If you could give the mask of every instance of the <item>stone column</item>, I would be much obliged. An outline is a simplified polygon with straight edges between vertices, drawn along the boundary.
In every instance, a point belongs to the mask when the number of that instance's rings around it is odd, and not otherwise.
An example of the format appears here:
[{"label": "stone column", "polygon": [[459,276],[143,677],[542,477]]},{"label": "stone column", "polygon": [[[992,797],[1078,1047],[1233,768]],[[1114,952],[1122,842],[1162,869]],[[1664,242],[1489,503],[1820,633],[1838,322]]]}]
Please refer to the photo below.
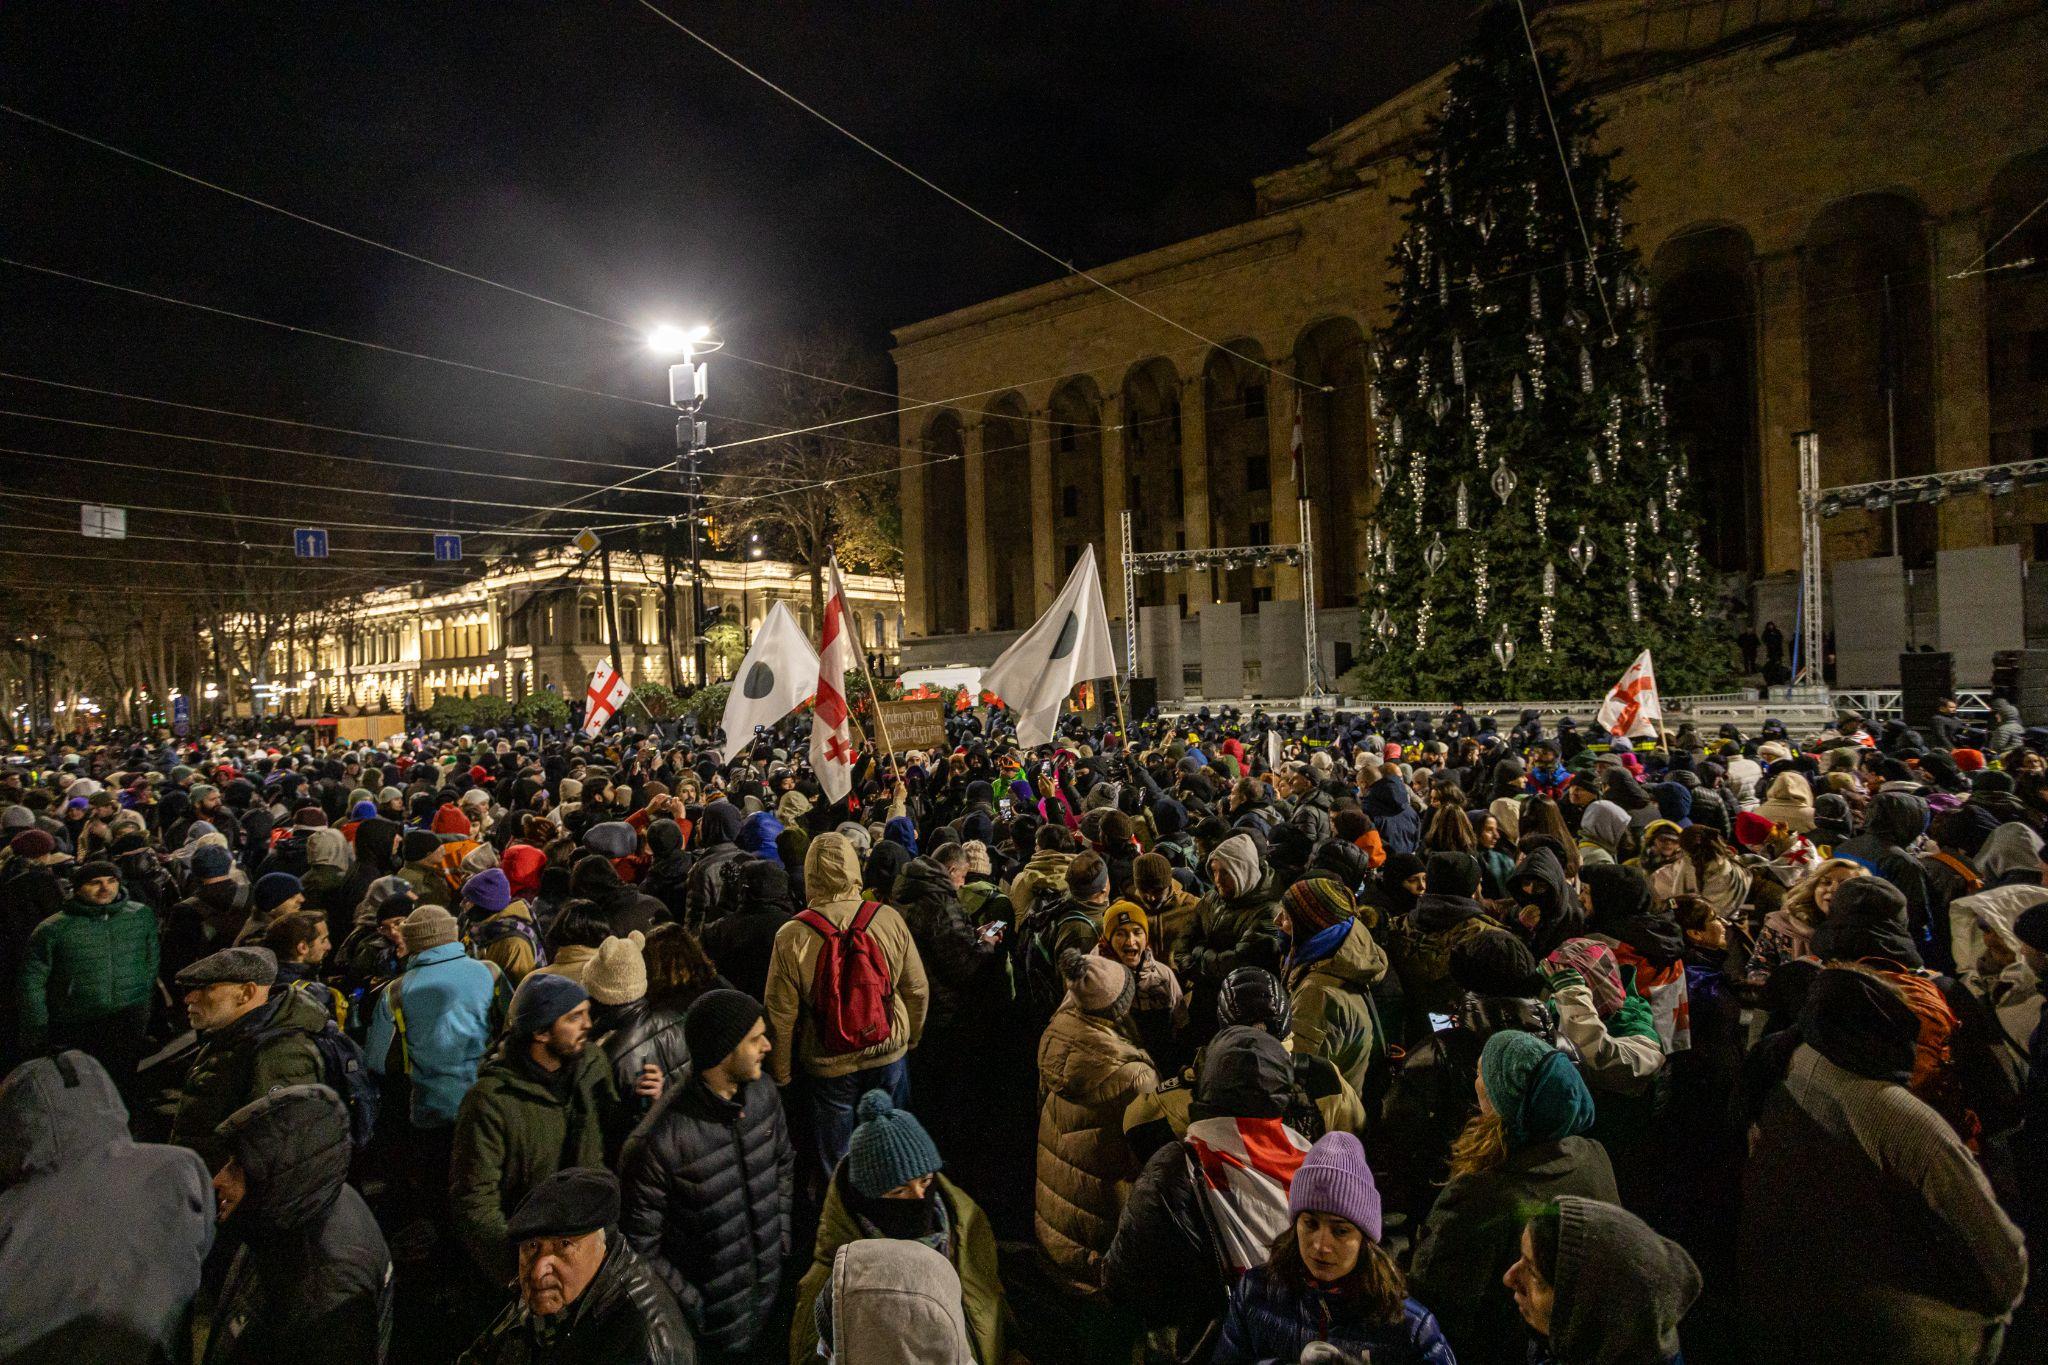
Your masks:
[{"label": "stone column", "polygon": [[986,459],[984,452],[984,425],[979,419],[972,419],[963,426],[966,548],[967,616],[969,632],[985,632],[993,625],[992,552],[987,532]]},{"label": "stone column", "polygon": [[[1972,266],[1984,249],[1981,213],[1972,209],[1931,225],[1932,359],[1935,402],[1936,469],[1945,470],[1976,468],[1991,463],[1985,276],[1975,272],[1956,279],[1951,276]],[[1945,550],[1993,545],[1992,498],[1969,496],[1948,499],[1939,505],[1939,547]]]},{"label": "stone column", "polygon": [[[1272,503],[1270,520],[1273,543],[1298,542],[1301,537],[1299,491],[1292,450],[1295,414],[1306,391],[1293,381],[1295,366],[1291,358],[1273,362],[1274,373],[1265,375],[1267,387],[1268,460]],[[1277,566],[1271,571],[1275,600],[1302,600],[1300,569],[1290,566]]]},{"label": "stone column", "polygon": [[[1180,400],[1181,460],[1183,495],[1183,530],[1186,549],[1209,548],[1211,535],[1207,458],[1206,386],[1203,371],[1198,365],[1196,372],[1182,380]],[[1210,600],[1209,574],[1205,571],[1184,575],[1182,591],[1187,594],[1191,612]]]},{"label": "stone column", "polygon": [[1121,514],[1126,508],[1128,491],[1127,464],[1123,429],[1124,405],[1121,390],[1106,396],[1099,411],[1102,484],[1102,524],[1098,559],[1107,610],[1115,623],[1113,638],[1120,648],[1123,642],[1122,537]]},{"label": "stone column", "polygon": [[1755,263],[1758,373],[1757,390],[1765,573],[1798,573],[1801,556],[1798,463],[1794,434],[1811,426],[1811,411],[1804,294],[1799,255],[1792,249],[1759,258]]},{"label": "stone column", "polygon": [[[925,549],[926,515],[926,478],[922,463],[932,458],[923,442],[905,438],[901,448],[900,508],[904,543],[904,607],[906,632],[914,637],[930,634]],[[692,630],[702,630],[701,623],[692,621]]]},{"label": "stone column", "polygon": [[[1034,530],[1032,545],[1033,575],[1033,600],[1030,610],[1034,617],[1048,609],[1060,585],[1055,515],[1051,438],[1052,428],[1047,411],[1037,410],[1028,415],[1030,513]],[[1018,612],[1021,626],[1024,609],[1020,602]]]}]

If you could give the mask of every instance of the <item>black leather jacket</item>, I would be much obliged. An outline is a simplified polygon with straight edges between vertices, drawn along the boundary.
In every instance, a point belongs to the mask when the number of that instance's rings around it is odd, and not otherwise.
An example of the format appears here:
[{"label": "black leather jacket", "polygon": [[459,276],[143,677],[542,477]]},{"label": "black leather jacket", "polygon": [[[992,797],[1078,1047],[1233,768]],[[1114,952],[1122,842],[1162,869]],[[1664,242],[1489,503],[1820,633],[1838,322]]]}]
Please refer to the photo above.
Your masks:
[{"label": "black leather jacket", "polygon": [[623,1005],[606,1007],[605,1032],[598,1043],[612,1067],[618,1091],[635,1116],[644,1114],[653,1102],[638,1097],[633,1089],[643,1065],[650,1062],[659,1067],[665,1077],[677,1073],[690,1063],[683,1030],[684,1012],[654,1002],[646,996]]},{"label": "black leather jacket", "polygon": [[458,1360],[457,1365],[695,1365],[697,1354],[685,1317],[672,1292],[615,1228],[607,1230],[606,1260],[583,1294],[560,1315],[537,1319],[517,1297]]}]

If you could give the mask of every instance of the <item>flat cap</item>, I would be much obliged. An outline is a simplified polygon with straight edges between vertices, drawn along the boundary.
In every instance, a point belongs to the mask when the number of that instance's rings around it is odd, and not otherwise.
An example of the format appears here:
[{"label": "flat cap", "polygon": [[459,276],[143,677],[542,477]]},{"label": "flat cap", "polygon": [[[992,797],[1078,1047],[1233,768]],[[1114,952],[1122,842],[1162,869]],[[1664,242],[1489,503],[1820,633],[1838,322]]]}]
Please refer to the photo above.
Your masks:
[{"label": "flat cap", "polygon": [[257,946],[239,946],[220,950],[193,963],[178,973],[174,981],[181,991],[222,983],[274,984],[278,971],[276,955],[269,949]]},{"label": "flat cap", "polygon": [[534,1187],[524,1198],[507,1223],[507,1239],[514,1244],[541,1237],[574,1237],[616,1224],[620,1213],[621,1189],[617,1176],[605,1169],[569,1168],[555,1173]]}]

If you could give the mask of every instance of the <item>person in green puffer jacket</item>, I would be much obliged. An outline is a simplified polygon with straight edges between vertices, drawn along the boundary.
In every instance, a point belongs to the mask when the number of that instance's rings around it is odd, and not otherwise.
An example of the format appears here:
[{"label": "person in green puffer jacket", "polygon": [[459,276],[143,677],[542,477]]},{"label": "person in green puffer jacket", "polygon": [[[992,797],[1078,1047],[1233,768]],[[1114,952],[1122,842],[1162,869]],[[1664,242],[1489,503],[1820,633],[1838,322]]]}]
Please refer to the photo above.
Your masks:
[{"label": "person in green puffer jacket", "polygon": [[1349,891],[1337,880],[1313,875],[1289,886],[1282,897],[1278,922],[1292,944],[1282,972],[1293,1007],[1295,1051],[1328,1059],[1355,1091],[1365,1094],[1367,1073],[1376,1050],[1384,1051],[1371,1001],[1371,987],[1386,975],[1387,955],[1356,917],[1356,905]]},{"label": "person in green puffer jacket", "polygon": [[118,869],[110,861],[94,860],[78,864],[71,872],[72,897],[58,913],[41,922],[31,933],[19,985],[23,1053],[30,1056],[48,1047],[75,1047],[99,1059],[120,1086],[127,1087],[143,1054],[160,950],[157,915],[147,906],[124,897]]},{"label": "person in green puffer jacket", "polygon": [[1172,947],[1172,966],[1191,993],[1187,1041],[1198,1046],[1216,1032],[1216,1003],[1223,979],[1240,966],[1256,966],[1278,971],[1285,943],[1274,917],[1279,897],[1275,876],[1248,835],[1239,832],[1220,842],[1209,857],[1208,870],[1216,888],[1198,906],[1193,924]]}]

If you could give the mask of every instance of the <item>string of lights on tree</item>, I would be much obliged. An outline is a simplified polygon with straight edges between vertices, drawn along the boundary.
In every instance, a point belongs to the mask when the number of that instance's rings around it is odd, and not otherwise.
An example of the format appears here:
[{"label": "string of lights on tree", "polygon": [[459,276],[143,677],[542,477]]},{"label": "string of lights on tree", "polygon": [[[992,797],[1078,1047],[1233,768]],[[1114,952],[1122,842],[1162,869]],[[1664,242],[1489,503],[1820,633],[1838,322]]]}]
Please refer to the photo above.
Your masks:
[{"label": "string of lights on tree", "polygon": [[1595,141],[1599,120],[1586,100],[1561,87],[1553,61],[1532,62],[1513,4],[1488,6],[1415,160],[1420,184],[1405,200],[1406,230],[1390,262],[1398,277],[1396,314],[1372,346],[1371,416],[1380,441],[1371,472],[1376,501],[1364,535],[1371,580],[1361,676],[1372,696],[1479,699],[1600,695],[1635,652],[1652,647],[1668,687],[1704,686],[1726,653],[1711,615],[1681,454],[1669,435],[1664,394],[1652,371],[1648,285],[1627,239],[1623,210],[1630,188]]}]

